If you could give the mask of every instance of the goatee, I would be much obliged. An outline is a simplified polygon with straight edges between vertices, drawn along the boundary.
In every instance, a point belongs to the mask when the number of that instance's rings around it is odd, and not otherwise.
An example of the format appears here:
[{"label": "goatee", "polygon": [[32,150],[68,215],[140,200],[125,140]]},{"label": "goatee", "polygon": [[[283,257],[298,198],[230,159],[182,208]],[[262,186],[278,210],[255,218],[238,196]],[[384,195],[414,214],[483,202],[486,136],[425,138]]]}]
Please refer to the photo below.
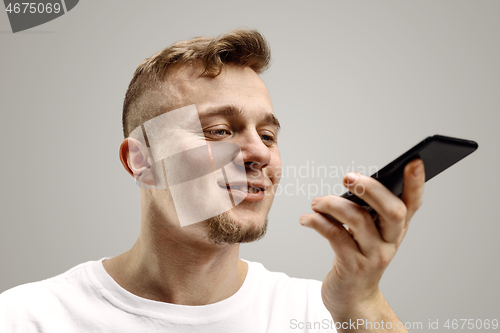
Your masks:
[{"label": "goatee", "polygon": [[206,225],[208,238],[212,240],[216,244],[226,244],[247,243],[259,240],[264,236],[267,230],[268,218],[266,217],[264,221],[260,225],[242,226],[233,220],[232,220],[228,212],[224,212],[224,213],[206,220]]}]

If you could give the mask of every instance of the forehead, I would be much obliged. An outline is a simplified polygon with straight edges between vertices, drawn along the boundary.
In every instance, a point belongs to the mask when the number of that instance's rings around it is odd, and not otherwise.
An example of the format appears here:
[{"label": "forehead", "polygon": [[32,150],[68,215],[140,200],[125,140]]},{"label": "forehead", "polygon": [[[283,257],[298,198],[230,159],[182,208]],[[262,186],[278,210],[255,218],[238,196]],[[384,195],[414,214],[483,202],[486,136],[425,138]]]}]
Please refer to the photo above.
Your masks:
[{"label": "forehead", "polygon": [[187,105],[195,104],[201,113],[205,110],[220,105],[230,105],[238,109],[245,111],[253,109],[268,113],[273,112],[271,100],[267,89],[265,85],[257,74],[251,68],[232,65],[225,65],[219,76],[213,77],[208,77],[200,76],[203,70],[202,66],[183,66],[167,76],[165,88],[171,108],[173,109]]}]

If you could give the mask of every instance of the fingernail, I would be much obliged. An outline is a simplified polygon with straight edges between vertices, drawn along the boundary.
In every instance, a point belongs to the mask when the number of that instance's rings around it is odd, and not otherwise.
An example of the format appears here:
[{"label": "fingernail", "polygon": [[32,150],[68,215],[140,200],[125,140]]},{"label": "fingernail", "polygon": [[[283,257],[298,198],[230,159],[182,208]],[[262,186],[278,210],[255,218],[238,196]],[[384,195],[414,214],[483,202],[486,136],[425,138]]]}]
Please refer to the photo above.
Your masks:
[{"label": "fingernail", "polygon": [[351,184],[357,181],[359,177],[356,173],[351,173],[353,172],[349,173],[345,176],[344,181],[345,184]]},{"label": "fingernail", "polygon": [[317,196],[316,198],[314,198],[311,205],[314,206],[318,203],[319,199]]},{"label": "fingernail", "polygon": [[423,171],[423,169],[424,167],[422,162],[419,162],[415,168],[414,166],[413,174],[415,177],[420,176]]},{"label": "fingernail", "polygon": [[299,219],[299,221],[301,225],[305,226],[305,216],[308,214],[302,214]]}]

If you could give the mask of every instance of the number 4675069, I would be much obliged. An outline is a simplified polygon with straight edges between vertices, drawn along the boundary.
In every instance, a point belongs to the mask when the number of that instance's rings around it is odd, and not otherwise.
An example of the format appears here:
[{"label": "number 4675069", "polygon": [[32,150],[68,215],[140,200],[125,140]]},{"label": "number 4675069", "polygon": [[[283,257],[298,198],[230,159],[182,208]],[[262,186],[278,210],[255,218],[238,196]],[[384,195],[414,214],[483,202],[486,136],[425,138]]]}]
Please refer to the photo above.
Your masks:
[{"label": "number 4675069", "polygon": [[43,4],[45,3],[10,3],[5,10],[9,13],[29,13],[33,14],[36,13],[59,13],[61,10],[61,5],[58,3],[50,4],[52,3]]}]

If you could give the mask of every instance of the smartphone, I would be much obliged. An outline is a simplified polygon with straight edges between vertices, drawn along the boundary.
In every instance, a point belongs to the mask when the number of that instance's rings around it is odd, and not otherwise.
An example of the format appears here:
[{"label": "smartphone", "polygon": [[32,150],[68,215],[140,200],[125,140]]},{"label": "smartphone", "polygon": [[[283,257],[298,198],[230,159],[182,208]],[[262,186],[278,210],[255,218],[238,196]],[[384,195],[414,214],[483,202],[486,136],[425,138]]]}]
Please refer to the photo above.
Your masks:
[{"label": "smartphone", "polygon": [[[403,174],[404,168],[408,162],[419,158],[423,160],[425,171],[425,180],[426,182],[475,151],[478,147],[477,143],[473,141],[439,135],[435,135],[426,138],[377,172],[370,176],[376,179],[390,190],[391,192],[400,197],[402,195],[403,183]],[[362,206],[373,216],[377,213],[365,202],[350,192],[346,192],[341,197],[348,199]]]}]

